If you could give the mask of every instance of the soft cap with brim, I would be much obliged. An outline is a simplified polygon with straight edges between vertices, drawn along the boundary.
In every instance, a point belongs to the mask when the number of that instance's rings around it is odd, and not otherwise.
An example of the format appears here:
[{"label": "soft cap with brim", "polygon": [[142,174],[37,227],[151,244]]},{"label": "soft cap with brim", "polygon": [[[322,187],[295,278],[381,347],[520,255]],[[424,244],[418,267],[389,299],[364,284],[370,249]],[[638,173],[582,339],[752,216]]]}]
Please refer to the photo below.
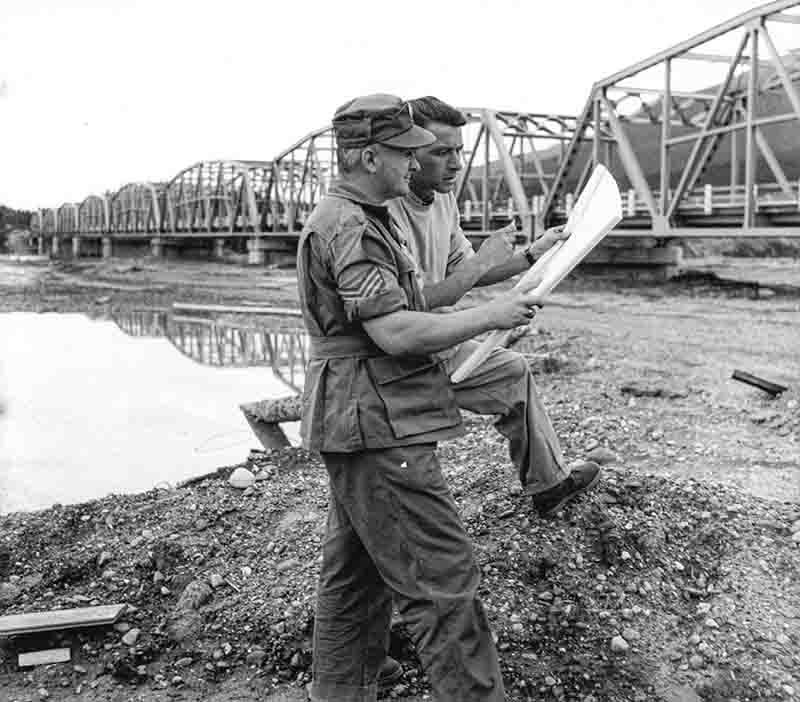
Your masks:
[{"label": "soft cap with brim", "polygon": [[353,99],[341,106],[336,112],[333,119],[333,126],[338,146],[346,148],[357,148],[377,143],[396,149],[414,149],[433,144],[437,139],[432,133],[414,124],[412,117],[410,105],[394,95],[376,94]]}]

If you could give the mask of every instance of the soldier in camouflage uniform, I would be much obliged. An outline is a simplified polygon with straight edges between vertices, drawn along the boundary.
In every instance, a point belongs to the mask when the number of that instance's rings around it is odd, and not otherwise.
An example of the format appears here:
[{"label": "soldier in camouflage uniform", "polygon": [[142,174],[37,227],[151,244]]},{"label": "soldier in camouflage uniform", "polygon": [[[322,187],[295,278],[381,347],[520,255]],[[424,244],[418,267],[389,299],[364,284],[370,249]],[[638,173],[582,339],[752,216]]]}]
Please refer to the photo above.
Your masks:
[{"label": "soldier in camouflage uniform", "polygon": [[321,452],[330,480],[330,499],[316,610],[311,698],[317,702],[370,702],[376,699],[378,674],[386,659],[393,600],[408,627],[439,702],[502,702],[504,691],[497,655],[485,613],[477,593],[480,578],[473,551],[435,454],[436,442],[462,433],[460,413],[443,364],[431,354],[490,330],[520,326],[534,317],[537,299],[512,291],[470,310],[439,314],[429,313],[417,281],[414,261],[393,227],[385,203],[408,192],[410,174],[418,168],[414,149],[433,143],[433,135],[414,124],[407,104],[394,96],[374,95],[352,100],[338,109],[333,119],[341,176],[311,215],[301,235],[298,252],[298,278],[301,307],[311,341],[301,431],[305,447]]}]

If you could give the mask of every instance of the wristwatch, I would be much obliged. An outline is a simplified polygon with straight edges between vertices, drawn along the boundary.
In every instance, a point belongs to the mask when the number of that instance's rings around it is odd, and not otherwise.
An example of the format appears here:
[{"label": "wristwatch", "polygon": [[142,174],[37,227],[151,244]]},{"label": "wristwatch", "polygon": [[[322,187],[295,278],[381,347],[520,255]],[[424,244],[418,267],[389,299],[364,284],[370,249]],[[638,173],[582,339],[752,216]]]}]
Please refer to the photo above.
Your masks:
[{"label": "wristwatch", "polygon": [[534,244],[529,244],[524,251],[524,255],[531,266],[534,264],[537,259],[532,250]]}]

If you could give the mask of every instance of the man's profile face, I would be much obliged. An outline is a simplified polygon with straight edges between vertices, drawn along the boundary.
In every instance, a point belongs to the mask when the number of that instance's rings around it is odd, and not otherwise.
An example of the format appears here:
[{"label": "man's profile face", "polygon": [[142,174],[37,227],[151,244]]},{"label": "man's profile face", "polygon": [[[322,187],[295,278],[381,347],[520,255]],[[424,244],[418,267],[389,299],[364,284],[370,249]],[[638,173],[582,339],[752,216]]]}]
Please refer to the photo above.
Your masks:
[{"label": "man's profile face", "polygon": [[404,196],[409,192],[410,182],[413,173],[420,168],[415,153],[419,150],[393,148],[382,144],[376,145],[377,157],[375,161],[376,167],[375,175],[380,178],[384,197],[388,199]]},{"label": "man's profile face", "polygon": [[420,168],[412,176],[414,190],[423,193],[433,191],[445,194],[452,191],[456,184],[458,174],[462,167],[462,161],[463,141],[460,127],[454,127],[438,122],[430,122],[424,128],[433,133],[437,139],[435,143],[429,146],[418,149],[416,153]]}]

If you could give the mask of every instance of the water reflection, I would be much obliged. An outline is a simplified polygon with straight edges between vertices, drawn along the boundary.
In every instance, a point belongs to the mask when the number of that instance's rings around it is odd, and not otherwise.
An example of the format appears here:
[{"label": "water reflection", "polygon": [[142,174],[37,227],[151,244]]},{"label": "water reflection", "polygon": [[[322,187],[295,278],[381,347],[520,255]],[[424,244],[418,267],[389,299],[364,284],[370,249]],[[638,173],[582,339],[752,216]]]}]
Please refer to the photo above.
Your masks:
[{"label": "water reflection", "polygon": [[[0,512],[74,502],[116,492],[141,491],[165,482],[171,483],[243,460],[251,448],[261,447],[239,408],[241,404],[300,392],[309,343],[296,321],[278,320],[278,326],[233,320],[174,316],[162,308],[114,309],[96,307],[85,314],[3,313],[0,321]],[[286,427],[290,440],[297,442],[297,426]]]},{"label": "water reflection", "polygon": [[114,310],[110,316],[123,332],[134,337],[166,337],[172,345],[184,355],[203,365],[233,367],[270,366],[279,379],[296,392],[301,392],[308,351],[308,336],[302,327],[275,328],[266,324],[260,325],[202,317],[171,315],[168,310],[157,308],[141,308],[125,310]]},{"label": "water reflection", "polygon": [[164,336],[170,312],[164,308],[138,308],[123,310],[118,309],[111,312],[111,318],[124,333],[133,337],[159,337]]}]

